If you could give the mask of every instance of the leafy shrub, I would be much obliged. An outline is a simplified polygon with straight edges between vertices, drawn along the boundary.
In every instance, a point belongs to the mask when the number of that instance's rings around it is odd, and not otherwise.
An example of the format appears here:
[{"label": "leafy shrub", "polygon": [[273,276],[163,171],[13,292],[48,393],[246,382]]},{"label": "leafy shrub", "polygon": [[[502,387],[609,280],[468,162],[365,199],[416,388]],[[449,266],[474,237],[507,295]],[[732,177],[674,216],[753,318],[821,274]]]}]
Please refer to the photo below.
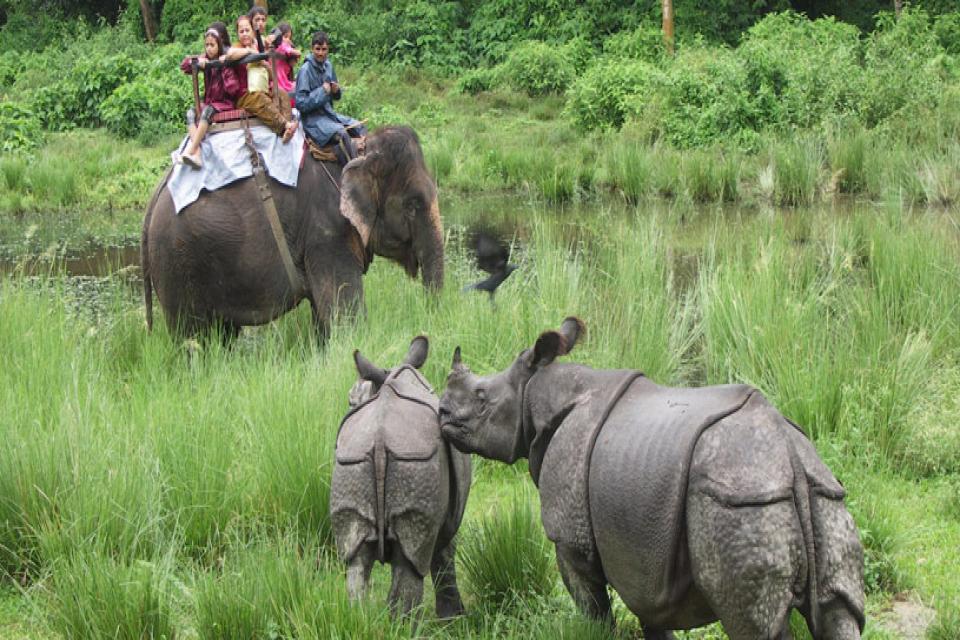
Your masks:
[{"label": "leafy shrub", "polygon": [[459,556],[463,576],[468,590],[487,605],[497,607],[547,594],[553,589],[555,577],[549,543],[544,534],[536,510],[532,504],[530,491],[518,489],[506,505],[465,530]]},{"label": "leafy shrub", "polygon": [[0,140],[1,138],[0,149],[5,153],[22,150],[29,150],[39,145],[43,138],[40,123],[31,109],[20,102],[0,102]]},{"label": "leafy shrub", "polygon": [[863,75],[859,60],[859,31],[851,25],[838,22],[831,18],[823,18],[813,21],[792,11],[768,16],[749,29],[736,53],[746,69],[747,89],[754,98],[761,125],[779,125],[808,127],[820,124],[827,115],[855,112],[859,103]]},{"label": "leafy shrub", "polygon": [[176,131],[182,121],[183,115],[191,102],[190,90],[188,83],[179,78],[167,76],[156,78],[147,76],[122,85],[115,90],[101,104],[99,110],[103,124],[119,135],[126,137],[135,137],[145,129],[157,135],[163,133]]},{"label": "leafy shrub", "polygon": [[[742,131],[756,128],[755,105],[747,86],[746,71],[740,60],[728,49],[693,47],[682,50],[666,69],[666,76],[659,88],[661,102],[659,106],[665,138],[678,147],[705,146],[726,137],[738,137]],[[646,100],[632,103],[635,114],[647,108]]]},{"label": "leafy shrub", "polygon": [[877,30],[870,35],[864,51],[865,83],[862,112],[865,124],[873,126],[911,105],[937,105],[944,90],[946,74],[944,50],[938,39],[929,16],[923,10],[906,8],[896,20],[892,14],[880,14]]},{"label": "leafy shrub", "polygon": [[525,92],[532,97],[561,92],[565,90],[573,78],[577,67],[567,54],[569,46],[557,47],[540,41],[530,40],[513,49],[502,66],[502,76],[514,89]]},{"label": "leafy shrub", "polygon": [[955,56],[960,55],[960,12],[954,12],[938,16],[935,20],[934,25],[934,30],[938,39],[939,43],[948,54]]},{"label": "leafy shrub", "polygon": [[500,67],[489,68],[487,67],[479,67],[465,72],[460,76],[454,85],[454,91],[474,95],[485,91],[489,91],[497,85],[500,81]]},{"label": "leafy shrub", "polygon": [[622,127],[629,114],[640,110],[636,105],[636,100],[654,92],[657,85],[663,82],[662,72],[651,64],[640,61],[626,63],[622,60],[600,59],[574,81],[568,90],[565,114],[578,125],[588,129],[605,129]]},{"label": "leafy shrub", "polygon": [[608,56],[653,62],[659,62],[666,53],[663,35],[660,26],[653,24],[645,23],[631,31],[623,31],[612,35],[603,41],[603,53]]},{"label": "leafy shrub", "polygon": [[236,17],[248,11],[250,3],[245,0],[210,0],[198,3],[193,0],[164,0],[159,27],[160,34],[171,40],[180,40],[195,41],[200,38],[208,25],[215,20],[221,20],[226,23],[231,34],[231,39],[235,38],[235,31],[233,24]]},{"label": "leafy shrub", "polygon": [[400,64],[446,70],[454,70],[463,67],[467,61],[466,52],[466,35],[460,25],[464,20],[463,10],[460,2],[431,2],[427,0],[394,3],[390,21],[392,27],[387,59]]}]

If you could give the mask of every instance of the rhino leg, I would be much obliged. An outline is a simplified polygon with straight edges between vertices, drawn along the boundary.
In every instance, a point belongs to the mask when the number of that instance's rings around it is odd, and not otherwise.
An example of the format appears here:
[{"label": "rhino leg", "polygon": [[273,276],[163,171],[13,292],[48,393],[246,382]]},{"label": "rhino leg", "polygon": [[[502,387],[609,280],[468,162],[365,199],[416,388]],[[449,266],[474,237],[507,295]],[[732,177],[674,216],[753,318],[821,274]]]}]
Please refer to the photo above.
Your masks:
[{"label": "rhino leg", "polygon": [[590,557],[570,545],[556,543],[556,554],[559,570],[564,583],[579,610],[586,616],[613,624],[610,599],[607,590],[607,581],[597,554]]},{"label": "rhino leg", "polygon": [[373,543],[363,543],[358,549],[353,557],[348,563],[347,570],[347,589],[350,600],[355,601],[365,596],[368,587],[369,579],[375,558],[375,549]]},{"label": "rhino leg", "polygon": [[832,601],[826,606],[821,608],[820,614],[821,618],[821,632],[817,640],[860,640],[860,627],[856,618],[851,612],[845,602],[838,598]]},{"label": "rhino leg", "polygon": [[789,637],[789,614],[803,588],[805,575],[804,544],[793,502],[788,500],[762,505],[734,507],[722,504],[704,493],[692,491],[687,501],[688,542],[694,581],[706,598],[731,640],[781,640]]},{"label": "rhino leg", "polygon": [[455,568],[455,544],[452,540],[445,548],[435,550],[431,563],[431,572],[436,598],[436,606],[437,616],[442,619],[452,618],[464,614],[464,608],[457,584]]},{"label": "rhino leg", "polygon": [[400,544],[394,544],[390,561],[392,568],[392,581],[388,599],[392,616],[408,614],[421,603],[423,594],[423,576],[419,574],[413,565],[403,553]]}]

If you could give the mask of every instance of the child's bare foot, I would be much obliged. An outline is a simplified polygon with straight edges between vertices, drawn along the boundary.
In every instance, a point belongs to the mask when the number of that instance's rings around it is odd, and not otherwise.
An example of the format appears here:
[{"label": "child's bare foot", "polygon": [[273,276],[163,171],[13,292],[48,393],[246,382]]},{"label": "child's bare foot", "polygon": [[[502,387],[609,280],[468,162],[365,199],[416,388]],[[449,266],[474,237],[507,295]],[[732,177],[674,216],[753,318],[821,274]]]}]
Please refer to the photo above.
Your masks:
[{"label": "child's bare foot", "polygon": [[292,120],[287,123],[282,139],[282,143],[287,143],[292,138],[298,127],[298,123],[296,120]]},{"label": "child's bare foot", "polygon": [[181,155],[180,159],[182,163],[187,165],[196,170],[202,169],[202,162],[201,157],[199,151],[194,154],[190,155],[185,153]]}]

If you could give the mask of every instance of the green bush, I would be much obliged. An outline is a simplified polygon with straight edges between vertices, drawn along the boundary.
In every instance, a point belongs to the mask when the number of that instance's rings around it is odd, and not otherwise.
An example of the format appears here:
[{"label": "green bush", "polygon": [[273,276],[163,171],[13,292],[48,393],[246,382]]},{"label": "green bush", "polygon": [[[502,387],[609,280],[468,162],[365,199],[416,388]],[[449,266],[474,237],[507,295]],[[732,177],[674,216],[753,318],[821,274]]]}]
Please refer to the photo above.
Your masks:
[{"label": "green bush", "polygon": [[662,32],[659,25],[645,23],[631,31],[624,31],[613,34],[603,41],[603,54],[609,56],[651,62],[657,62],[663,59],[666,53],[666,49]]},{"label": "green bush", "polygon": [[170,40],[198,41],[211,21],[220,20],[225,22],[231,35],[231,39],[235,39],[235,29],[234,22],[236,17],[247,12],[251,3],[246,0],[210,0],[199,3],[192,0],[164,0],[159,27],[160,34]]},{"label": "green bush", "polygon": [[746,71],[747,89],[755,101],[760,125],[775,125],[809,127],[819,125],[827,116],[855,112],[860,100],[863,73],[859,60],[860,55],[859,32],[855,27],[827,18],[812,21],[799,14],[786,12],[768,16],[748,30],[736,52]]},{"label": "green bush", "polygon": [[36,147],[43,139],[40,123],[31,109],[21,102],[0,102],[0,150],[5,153],[15,151],[28,150]]},{"label": "green bush", "polygon": [[461,25],[464,21],[463,9],[460,2],[431,2],[427,0],[394,3],[390,19],[391,25],[389,47],[386,59],[396,63],[443,70],[458,70],[467,63],[466,48],[466,35]]},{"label": "green bush", "polygon": [[502,77],[516,90],[525,92],[532,97],[541,96],[552,93],[560,93],[568,87],[578,67],[569,55],[570,46],[558,47],[541,41],[529,40],[513,49],[502,66]]},{"label": "green bush", "polygon": [[865,88],[863,95],[862,117],[868,126],[875,126],[898,112],[914,105],[933,106],[938,104],[946,86],[947,74],[945,52],[938,39],[929,16],[922,10],[906,8],[898,20],[891,14],[880,14],[877,30],[870,35],[864,50]]},{"label": "green bush", "polygon": [[948,54],[955,56],[960,56],[960,11],[937,16],[934,23],[934,30],[937,36],[939,43]]},{"label": "green bush", "polygon": [[116,134],[126,137],[134,137],[139,135],[145,130],[156,135],[174,132],[181,126],[183,115],[191,103],[191,99],[189,82],[177,77],[154,78],[146,77],[122,85],[115,90],[100,104],[99,111],[103,124]]},{"label": "green bush", "polygon": [[500,80],[500,67],[489,68],[487,67],[481,67],[465,71],[457,80],[454,85],[454,91],[474,95],[485,91],[489,91],[499,84]]},{"label": "green bush", "polygon": [[662,72],[652,64],[640,61],[626,63],[622,60],[602,59],[595,64],[587,68],[585,72],[573,82],[566,94],[565,114],[572,119],[574,123],[587,129],[599,129],[620,128],[630,114],[642,109],[636,105],[638,99],[642,103],[647,100],[643,97],[655,91],[657,86],[664,81]]}]

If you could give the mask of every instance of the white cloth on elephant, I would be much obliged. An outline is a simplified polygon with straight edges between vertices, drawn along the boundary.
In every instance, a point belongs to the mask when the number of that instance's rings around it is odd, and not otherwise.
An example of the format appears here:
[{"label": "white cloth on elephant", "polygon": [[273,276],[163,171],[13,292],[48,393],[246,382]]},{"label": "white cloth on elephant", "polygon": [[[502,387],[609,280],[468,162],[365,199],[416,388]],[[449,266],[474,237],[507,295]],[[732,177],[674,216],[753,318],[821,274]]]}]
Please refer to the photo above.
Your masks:
[{"label": "white cloth on elephant", "polygon": [[[249,151],[245,144],[245,133],[241,128],[207,135],[201,143],[202,168],[197,170],[176,161],[190,139],[186,137],[179,148],[171,154],[175,166],[167,185],[178,214],[187,206],[197,200],[202,190],[213,191],[238,180],[252,176],[253,170]],[[304,149],[303,127],[299,127],[289,142],[284,144],[279,136],[266,126],[250,126],[255,146],[262,156],[268,174],[279,182],[288,186],[296,187]]]}]

